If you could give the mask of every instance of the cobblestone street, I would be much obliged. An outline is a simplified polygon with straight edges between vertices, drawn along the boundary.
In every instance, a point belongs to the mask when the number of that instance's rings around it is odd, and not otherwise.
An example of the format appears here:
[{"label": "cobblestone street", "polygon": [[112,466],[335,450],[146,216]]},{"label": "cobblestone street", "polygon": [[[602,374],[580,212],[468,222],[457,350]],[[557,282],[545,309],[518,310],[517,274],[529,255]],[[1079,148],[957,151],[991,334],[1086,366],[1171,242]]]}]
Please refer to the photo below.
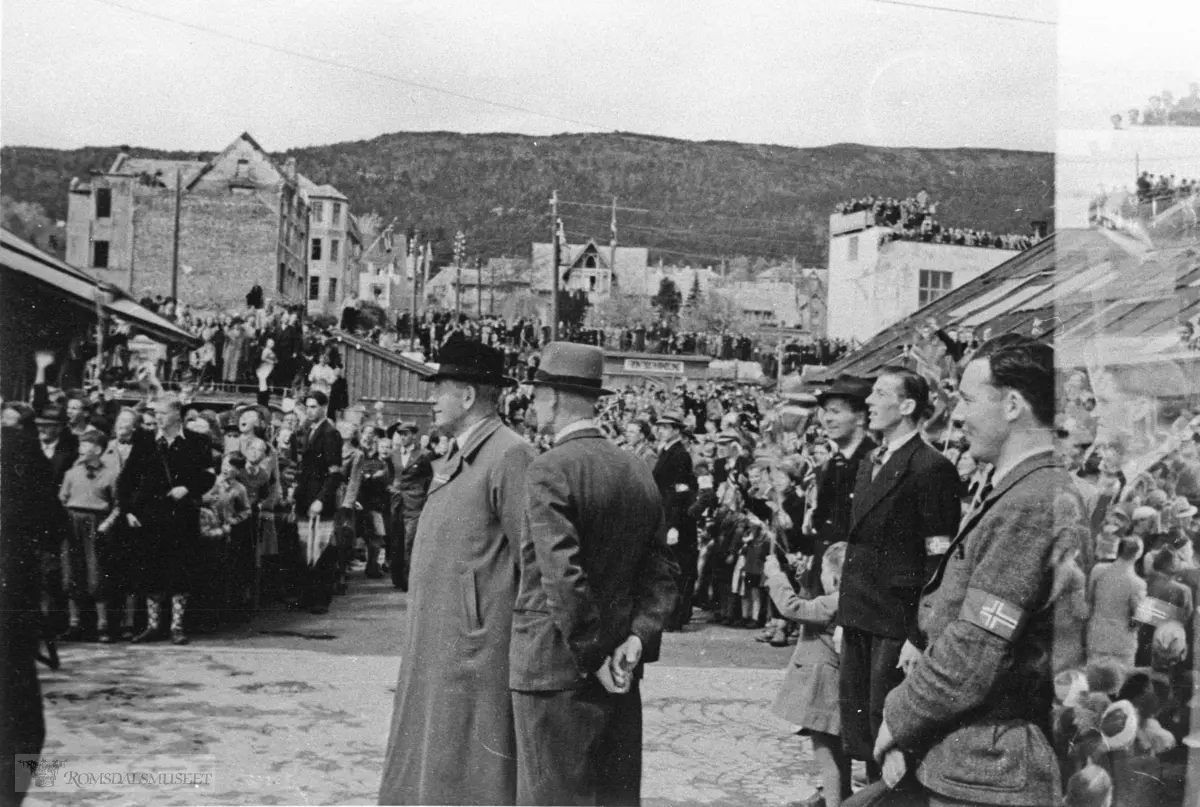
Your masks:
[{"label": "cobblestone street", "polygon": [[[401,594],[381,584],[360,582],[323,618],[283,612],[265,613],[248,626],[216,636],[200,636],[188,647],[74,644],[62,647],[62,668],[56,673],[41,669],[47,719],[46,759],[58,755],[213,755],[216,768],[212,788],[141,791],[115,788],[81,793],[30,793],[29,805],[335,804],[372,804],[376,796],[399,662]],[[650,666],[644,683],[645,723],[644,801],[648,804],[782,804],[811,795],[815,780],[810,745],[768,711],[790,651],[755,643],[751,633],[698,623],[686,632],[664,637],[663,663]]]}]

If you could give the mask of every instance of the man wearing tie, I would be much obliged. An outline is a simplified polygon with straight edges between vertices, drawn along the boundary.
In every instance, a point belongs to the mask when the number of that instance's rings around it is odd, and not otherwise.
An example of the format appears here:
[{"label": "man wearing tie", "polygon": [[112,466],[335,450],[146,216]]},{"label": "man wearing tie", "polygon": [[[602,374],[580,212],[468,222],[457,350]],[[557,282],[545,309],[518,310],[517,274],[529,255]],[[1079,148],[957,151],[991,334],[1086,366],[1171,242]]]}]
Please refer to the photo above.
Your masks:
[{"label": "man wearing tie", "polygon": [[922,440],[918,426],[931,410],[928,381],[904,367],[883,368],[867,400],[868,427],[881,435],[881,445],[860,466],[853,499],[847,549],[840,592],[839,624],[844,628],[840,680],[843,741],[849,756],[868,762],[868,778],[875,782],[881,773],[871,757],[887,693],[901,681],[901,649],[917,652],[905,640],[917,637],[917,608],[920,590],[947,549],[960,521],[959,479],[953,464]]},{"label": "man wearing tie", "polygon": [[408,591],[408,572],[419,519],[433,475],[432,465],[433,455],[416,444],[417,427],[415,423],[401,422],[394,427],[395,446],[391,456],[394,472],[391,494],[391,538],[389,544],[389,565],[393,586],[403,591]]},{"label": "man wearing tie", "polygon": [[317,615],[326,613],[332,600],[337,576],[337,549],[333,538],[334,520],[337,509],[336,493],[342,477],[342,438],[332,422],[327,418],[328,397],[315,389],[307,395],[306,404],[310,424],[308,437],[301,457],[295,497],[296,519],[304,525],[300,529],[307,555],[301,562],[305,571],[305,582],[301,605]]}]

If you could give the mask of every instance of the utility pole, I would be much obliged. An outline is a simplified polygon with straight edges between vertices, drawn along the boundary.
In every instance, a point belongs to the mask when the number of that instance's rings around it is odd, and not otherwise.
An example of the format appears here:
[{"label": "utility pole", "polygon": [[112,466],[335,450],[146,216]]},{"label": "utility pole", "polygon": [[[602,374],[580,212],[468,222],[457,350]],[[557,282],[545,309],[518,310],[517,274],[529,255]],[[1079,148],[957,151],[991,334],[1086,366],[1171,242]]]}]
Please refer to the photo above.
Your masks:
[{"label": "utility pole", "polygon": [[559,303],[559,274],[560,255],[559,232],[557,208],[557,191],[553,190],[551,200],[551,232],[553,245],[552,274],[551,335],[551,341],[558,341]]},{"label": "utility pole", "polygon": [[418,306],[417,302],[418,288],[418,281],[420,276],[418,255],[420,240],[420,231],[415,231],[413,238],[409,240],[409,248],[406,260],[412,273],[412,289],[410,335],[410,351],[415,351]]},{"label": "utility pole", "polygon": [[618,239],[617,228],[617,197],[614,195],[612,205],[611,231],[610,264],[609,263],[608,293],[611,294],[616,268],[616,256]]},{"label": "utility pole", "polygon": [[180,240],[181,202],[182,180],[181,169],[177,168],[176,175],[173,245],[171,285],[171,297],[177,307],[179,302],[178,297],[179,258]]},{"label": "utility pole", "polygon": [[454,256],[456,272],[455,293],[455,305],[456,317],[461,315],[461,275],[465,246],[465,235],[461,229],[456,233],[454,245]]},{"label": "utility pole", "polygon": [[490,297],[489,304],[489,315],[494,316],[495,288],[495,260],[489,260],[490,272],[489,293]]},{"label": "utility pole", "polygon": [[478,255],[475,262],[476,266],[477,314],[478,318],[482,318],[482,259]]}]

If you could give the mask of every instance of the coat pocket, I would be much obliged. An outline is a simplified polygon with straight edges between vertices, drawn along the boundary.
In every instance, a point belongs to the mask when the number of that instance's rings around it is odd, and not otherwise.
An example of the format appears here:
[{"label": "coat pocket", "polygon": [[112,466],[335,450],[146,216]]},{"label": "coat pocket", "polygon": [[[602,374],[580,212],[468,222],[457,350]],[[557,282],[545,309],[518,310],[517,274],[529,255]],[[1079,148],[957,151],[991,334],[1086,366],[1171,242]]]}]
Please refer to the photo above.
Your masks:
[{"label": "coat pocket", "polygon": [[463,614],[467,631],[472,632],[483,628],[480,612],[474,570],[468,569],[459,574],[461,596],[463,607]]}]

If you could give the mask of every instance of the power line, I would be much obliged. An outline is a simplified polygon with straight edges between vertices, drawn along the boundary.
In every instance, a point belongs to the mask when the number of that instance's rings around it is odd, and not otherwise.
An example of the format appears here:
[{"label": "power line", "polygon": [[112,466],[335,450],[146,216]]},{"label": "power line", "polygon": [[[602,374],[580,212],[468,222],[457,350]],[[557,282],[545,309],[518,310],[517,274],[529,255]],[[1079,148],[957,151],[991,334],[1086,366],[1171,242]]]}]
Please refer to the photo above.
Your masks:
[{"label": "power line", "polygon": [[934,11],[939,11],[997,19],[1025,22],[1050,26],[1057,26],[1057,22],[1049,20],[966,9],[906,2],[899,0],[871,0],[877,3]]},{"label": "power line", "polygon": [[171,17],[105,0],[92,0],[94,2],[225,39],[257,47],[301,59],[391,81],[419,89],[495,107],[605,131],[613,128],[586,121],[468,94],[374,70],[240,36]]}]

